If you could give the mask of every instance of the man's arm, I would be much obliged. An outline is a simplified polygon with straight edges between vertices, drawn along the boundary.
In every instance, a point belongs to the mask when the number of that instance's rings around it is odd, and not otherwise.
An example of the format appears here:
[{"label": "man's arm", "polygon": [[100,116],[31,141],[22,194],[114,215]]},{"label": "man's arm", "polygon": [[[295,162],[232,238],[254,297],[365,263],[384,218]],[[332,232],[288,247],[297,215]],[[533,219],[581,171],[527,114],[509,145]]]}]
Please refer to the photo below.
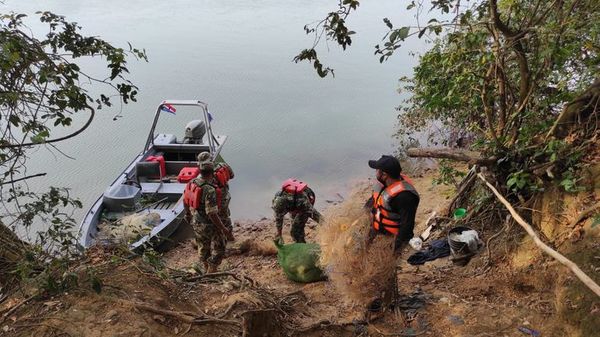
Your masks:
[{"label": "man's arm", "polygon": [[189,206],[184,204],[184,220],[189,224],[191,224],[192,216]]},{"label": "man's arm", "polygon": [[281,239],[282,235],[283,220],[286,213],[287,213],[285,209],[285,201],[283,198],[276,196],[273,200],[272,204],[272,208],[274,212],[274,216],[277,233],[276,231],[276,240],[277,240]]},{"label": "man's arm", "polygon": [[398,241],[409,241],[413,236],[413,232],[415,225],[415,220],[416,212],[419,202],[419,198],[410,192],[406,191],[396,196],[390,201],[390,205],[394,212],[400,215],[400,225],[399,232],[396,239]]},{"label": "man's arm", "polygon": [[227,229],[224,225],[216,212],[212,212],[207,214],[212,223],[213,223],[225,238],[229,241],[234,241],[234,239],[233,235],[230,230]]},{"label": "man's arm", "polygon": [[313,207],[312,206],[310,213],[310,218],[319,223],[321,223],[324,219],[324,218],[320,212],[318,211]]}]

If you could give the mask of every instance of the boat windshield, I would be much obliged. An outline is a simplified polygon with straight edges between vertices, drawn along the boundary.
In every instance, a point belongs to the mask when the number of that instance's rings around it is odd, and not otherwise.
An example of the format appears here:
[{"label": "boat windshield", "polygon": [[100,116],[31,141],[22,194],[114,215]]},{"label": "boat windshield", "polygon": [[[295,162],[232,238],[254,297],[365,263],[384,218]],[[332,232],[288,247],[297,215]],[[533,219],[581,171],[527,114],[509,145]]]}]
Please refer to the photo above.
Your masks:
[{"label": "boat windshield", "polygon": [[[154,131],[153,139],[159,134],[170,134],[175,136],[178,143],[182,143],[184,141],[186,126],[189,123],[196,120],[204,122],[204,113],[202,108],[198,106],[171,105],[172,108],[164,106],[160,113],[158,121]],[[207,135],[204,135],[204,142],[207,142]]]}]

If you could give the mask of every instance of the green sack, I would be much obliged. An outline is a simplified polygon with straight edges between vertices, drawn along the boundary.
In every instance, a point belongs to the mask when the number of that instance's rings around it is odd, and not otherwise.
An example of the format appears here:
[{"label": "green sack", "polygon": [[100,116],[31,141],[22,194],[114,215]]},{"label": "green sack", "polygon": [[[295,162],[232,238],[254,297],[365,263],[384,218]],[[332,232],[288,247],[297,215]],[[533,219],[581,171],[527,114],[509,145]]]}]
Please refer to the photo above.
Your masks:
[{"label": "green sack", "polygon": [[278,249],[278,261],[288,279],[298,282],[305,283],[317,282],[326,278],[323,272],[317,265],[318,259],[319,259],[320,249],[319,245],[314,243],[296,243],[284,245],[276,241],[274,242]]}]

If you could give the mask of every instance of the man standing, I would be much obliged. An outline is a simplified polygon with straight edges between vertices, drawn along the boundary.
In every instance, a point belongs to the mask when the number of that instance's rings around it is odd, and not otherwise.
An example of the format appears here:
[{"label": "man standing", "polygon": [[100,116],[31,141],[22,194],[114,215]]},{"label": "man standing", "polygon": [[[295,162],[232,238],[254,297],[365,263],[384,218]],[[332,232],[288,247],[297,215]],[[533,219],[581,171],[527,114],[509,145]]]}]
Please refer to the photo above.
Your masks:
[{"label": "man standing", "polygon": [[[192,225],[198,246],[199,257],[207,273],[215,272],[222,260],[225,253],[225,239],[233,240],[232,233],[225,227],[219,216],[219,208],[222,196],[222,192],[218,187],[214,185],[214,164],[209,160],[199,162],[200,172],[200,177],[196,178],[188,183],[184,197],[185,218],[189,223],[193,219]],[[188,190],[192,191],[187,198]]]},{"label": "man standing", "polygon": [[[234,178],[234,172],[228,164],[224,162],[218,162],[214,164],[213,184],[222,190],[222,197],[221,204],[219,208],[219,216],[224,225],[233,233],[233,226],[230,209],[231,196],[228,181]],[[198,155],[198,162],[210,161],[210,154],[207,152],[203,152]]]},{"label": "man standing", "polygon": [[379,160],[370,160],[368,163],[371,168],[376,169],[376,177],[379,183],[374,189],[372,199],[372,205],[371,209],[372,217],[372,224],[369,235],[369,241],[372,241],[376,235],[380,234],[385,235],[390,235],[395,237],[395,243],[394,248],[396,253],[400,253],[413,236],[413,231],[415,224],[415,217],[420,198],[410,179],[405,175],[401,173],[401,167],[399,162],[395,157],[387,155],[383,155]]},{"label": "man standing", "polygon": [[305,225],[309,218],[320,222],[323,216],[314,208],[315,196],[314,192],[308,187],[306,183],[293,179],[288,179],[283,184],[281,189],[276,193],[272,203],[272,208],[274,211],[276,225],[277,229],[276,240],[282,240],[283,217],[289,212],[293,218],[291,229],[291,235],[296,243],[305,243]]}]

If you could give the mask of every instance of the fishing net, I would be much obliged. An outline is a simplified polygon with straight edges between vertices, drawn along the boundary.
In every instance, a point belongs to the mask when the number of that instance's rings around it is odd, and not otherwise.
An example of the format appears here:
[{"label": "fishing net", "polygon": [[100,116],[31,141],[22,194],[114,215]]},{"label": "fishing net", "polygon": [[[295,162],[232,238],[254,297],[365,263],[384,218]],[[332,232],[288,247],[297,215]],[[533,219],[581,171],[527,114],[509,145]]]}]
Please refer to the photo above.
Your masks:
[{"label": "fishing net", "polygon": [[323,272],[318,266],[318,262],[320,249],[318,244],[310,243],[296,243],[284,245],[277,242],[275,242],[278,249],[278,261],[288,279],[298,282],[307,283],[319,281],[325,279]]},{"label": "fishing net", "polygon": [[98,224],[99,233],[98,234],[97,239],[103,242],[117,243],[121,243],[125,244],[133,242],[150,232],[153,228],[161,223],[160,213],[148,212],[150,213],[137,213],[125,216],[115,221],[110,222],[106,221]]},{"label": "fishing net", "polygon": [[365,185],[353,193],[349,199],[334,207],[328,209],[325,221],[318,230],[318,236],[321,249],[319,264],[331,282],[346,302],[366,306],[375,298],[388,289],[395,272],[395,259],[393,249],[393,237],[378,235],[372,243],[367,245],[368,232],[371,225],[369,212],[363,207],[366,201],[370,196],[370,186]]}]

